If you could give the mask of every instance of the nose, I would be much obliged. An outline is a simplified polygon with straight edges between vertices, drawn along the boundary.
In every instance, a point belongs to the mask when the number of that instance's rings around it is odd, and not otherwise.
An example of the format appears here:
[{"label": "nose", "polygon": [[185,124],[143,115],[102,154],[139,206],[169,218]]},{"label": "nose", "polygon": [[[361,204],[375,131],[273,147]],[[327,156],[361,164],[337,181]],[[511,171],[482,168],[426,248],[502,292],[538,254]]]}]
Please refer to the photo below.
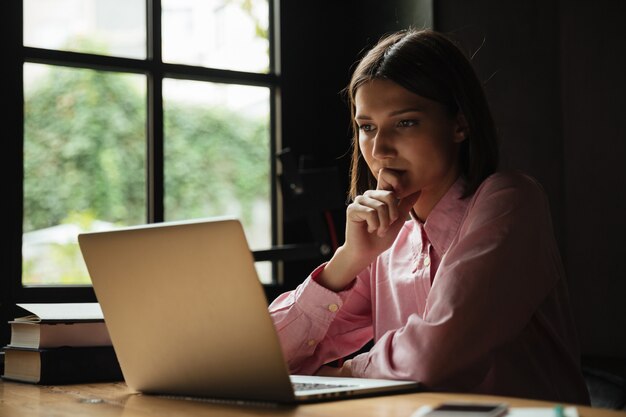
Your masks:
[{"label": "nose", "polygon": [[372,150],[372,156],[377,159],[384,159],[394,157],[396,152],[393,145],[393,141],[392,134],[386,130],[380,128],[374,138]]}]

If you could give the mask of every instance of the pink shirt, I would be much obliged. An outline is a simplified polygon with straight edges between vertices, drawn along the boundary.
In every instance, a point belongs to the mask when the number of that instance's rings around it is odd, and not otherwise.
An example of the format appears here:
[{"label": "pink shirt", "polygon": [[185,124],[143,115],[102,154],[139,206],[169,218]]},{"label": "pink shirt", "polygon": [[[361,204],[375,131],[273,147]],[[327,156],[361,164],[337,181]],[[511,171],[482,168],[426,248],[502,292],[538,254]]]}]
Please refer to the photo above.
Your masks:
[{"label": "pink shirt", "polygon": [[427,389],[492,394],[589,404],[588,393],[580,370],[578,344],[572,319],[564,273],[555,241],[546,197],[542,189],[533,179],[518,173],[497,173],[486,179],[473,196],[461,200],[464,183],[460,178],[434,208],[424,224],[412,219],[406,222],[393,245],[357,277],[350,289],[336,293],[317,284],[315,278],[325,265],[320,266],[295,290],[281,295],[269,306],[291,373],[314,374],[322,365],[355,352],[373,338],[375,343],[369,352],[357,355],[352,362],[353,376],[361,377],[416,380]]}]

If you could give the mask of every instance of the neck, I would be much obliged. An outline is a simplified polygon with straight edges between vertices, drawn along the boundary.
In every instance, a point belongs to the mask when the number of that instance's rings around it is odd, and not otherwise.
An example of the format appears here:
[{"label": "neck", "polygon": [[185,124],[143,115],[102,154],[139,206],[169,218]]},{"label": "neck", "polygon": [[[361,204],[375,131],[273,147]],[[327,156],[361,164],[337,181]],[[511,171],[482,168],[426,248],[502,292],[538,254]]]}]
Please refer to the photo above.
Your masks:
[{"label": "neck", "polygon": [[412,215],[414,216],[422,222],[426,221],[429,214],[458,178],[458,174],[455,173],[442,181],[440,185],[434,188],[428,189],[423,189],[416,203],[412,209]]}]

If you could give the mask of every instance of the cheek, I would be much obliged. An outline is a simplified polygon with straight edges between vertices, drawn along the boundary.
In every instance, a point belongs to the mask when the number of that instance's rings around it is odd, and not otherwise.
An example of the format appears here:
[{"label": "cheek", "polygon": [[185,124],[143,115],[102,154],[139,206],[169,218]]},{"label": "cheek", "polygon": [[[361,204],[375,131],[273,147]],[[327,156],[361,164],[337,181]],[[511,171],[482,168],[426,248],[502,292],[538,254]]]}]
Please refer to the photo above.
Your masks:
[{"label": "cheek", "polygon": [[360,138],[358,142],[359,149],[361,154],[365,159],[368,162],[371,158],[371,154],[372,150],[371,141],[363,139]]},{"label": "cheek", "polygon": [[429,136],[428,140],[421,143],[421,148],[418,152],[422,160],[430,160],[434,164],[446,164],[456,156],[457,152],[458,144],[453,142],[453,137],[446,131],[441,132],[435,132]]},{"label": "cheek", "polygon": [[360,135],[359,134],[358,143],[359,148],[361,151],[361,153],[365,154],[368,146],[369,141],[364,138]]}]

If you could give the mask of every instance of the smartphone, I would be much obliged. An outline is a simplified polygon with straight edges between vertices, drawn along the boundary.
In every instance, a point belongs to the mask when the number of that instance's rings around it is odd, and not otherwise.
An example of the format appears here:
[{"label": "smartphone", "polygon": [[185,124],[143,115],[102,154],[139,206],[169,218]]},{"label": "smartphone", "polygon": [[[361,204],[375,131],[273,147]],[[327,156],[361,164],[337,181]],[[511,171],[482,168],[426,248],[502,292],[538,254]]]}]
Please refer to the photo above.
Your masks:
[{"label": "smartphone", "polygon": [[448,403],[444,403],[434,408],[421,417],[500,417],[505,415],[508,411],[508,406],[503,403],[493,403],[489,404],[475,403],[450,402]]}]

